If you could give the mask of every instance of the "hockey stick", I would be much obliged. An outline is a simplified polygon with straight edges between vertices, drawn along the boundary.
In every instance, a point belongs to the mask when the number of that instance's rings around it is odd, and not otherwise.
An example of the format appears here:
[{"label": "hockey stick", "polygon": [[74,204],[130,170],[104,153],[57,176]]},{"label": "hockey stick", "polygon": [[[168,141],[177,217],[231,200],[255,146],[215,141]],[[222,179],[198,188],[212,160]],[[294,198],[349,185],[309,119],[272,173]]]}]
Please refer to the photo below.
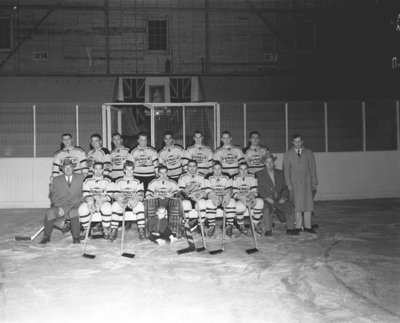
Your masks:
[{"label": "hockey stick", "polygon": [[204,231],[203,222],[200,211],[198,208],[198,204],[196,201],[196,210],[198,214],[199,219],[199,223],[201,231],[202,239],[203,243],[203,247],[197,248],[196,250],[197,252],[201,252],[207,250],[207,246],[206,244]]},{"label": "hockey stick", "polygon": [[14,237],[14,241],[32,241],[44,230],[44,226],[42,226],[35,234],[29,237],[30,236],[16,236]]},{"label": "hockey stick", "polygon": [[91,254],[87,254],[85,253],[87,241],[88,241],[89,233],[89,232],[91,228],[92,219],[93,215],[93,211],[91,209],[90,211],[89,223],[88,225],[85,236],[85,239],[82,251],[82,256],[89,259],[93,259],[97,256]]},{"label": "hockey stick", "polygon": [[[183,249],[177,250],[177,254],[179,255],[187,253],[196,251],[196,250],[193,237],[191,233],[190,228],[188,221],[187,222],[185,217],[184,221],[184,225],[186,238],[189,246]],[[181,206],[183,214],[184,214],[182,203],[181,202]]]},{"label": "hockey stick", "polygon": [[254,244],[255,247],[250,249],[248,249],[246,250],[247,254],[249,254],[254,253],[259,251],[256,237],[255,233],[255,229],[253,219],[253,215],[250,207],[248,207],[248,209],[250,220],[252,232]]},{"label": "hockey stick", "polygon": [[128,253],[123,252],[124,246],[125,228],[125,217],[126,211],[125,209],[123,213],[122,226],[122,230],[121,247],[121,256],[129,258],[134,258],[136,254]]},{"label": "hockey stick", "polygon": [[209,251],[210,254],[213,255],[221,253],[224,251],[224,246],[225,242],[224,240],[225,230],[226,212],[225,206],[223,206],[223,221],[222,238],[222,248],[220,249]]}]

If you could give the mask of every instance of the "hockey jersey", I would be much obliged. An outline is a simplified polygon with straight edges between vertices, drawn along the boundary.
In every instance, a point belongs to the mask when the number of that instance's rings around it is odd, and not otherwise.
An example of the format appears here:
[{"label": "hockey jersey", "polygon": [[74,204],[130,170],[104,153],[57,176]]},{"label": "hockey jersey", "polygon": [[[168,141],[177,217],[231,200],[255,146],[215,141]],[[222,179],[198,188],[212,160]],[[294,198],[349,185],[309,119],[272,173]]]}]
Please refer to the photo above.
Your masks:
[{"label": "hockey jersey", "polygon": [[153,179],[149,184],[146,194],[146,198],[149,197],[153,197],[166,198],[172,197],[177,193],[179,189],[178,185],[175,181],[171,180],[168,179],[164,181],[160,179]]},{"label": "hockey jersey", "polygon": [[249,193],[251,192],[256,194],[258,193],[258,189],[257,178],[252,174],[246,174],[248,175],[244,176],[237,175],[232,182],[233,190],[233,197],[236,198],[239,193]]},{"label": "hockey jersey", "polygon": [[253,174],[256,172],[265,168],[265,158],[269,150],[267,147],[261,146],[256,147],[250,146],[248,146],[243,150],[244,154],[245,161],[246,161],[249,167],[249,172]]},{"label": "hockey jersey", "polygon": [[192,145],[185,150],[183,160],[184,170],[186,170],[187,162],[192,159],[196,161],[198,165],[198,172],[205,176],[212,172],[213,153],[212,149],[208,146],[198,146]]},{"label": "hockey jersey", "polygon": [[134,196],[135,195],[141,196],[143,199],[144,193],[144,191],[143,184],[138,181],[140,180],[129,178],[124,177],[119,179],[114,183],[113,188],[114,197],[117,201],[121,198],[128,200]]},{"label": "hockey jersey", "polygon": [[134,177],[150,177],[155,176],[158,169],[158,164],[159,164],[157,152],[153,147],[148,146],[144,148],[138,146],[130,150],[128,155],[127,160],[133,162],[135,166],[134,173]]},{"label": "hockey jersey", "polygon": [[115,180],[124,176],[124,166],[126,162],[128,154],[129,154],[129,149],[125,147],[121,147],[117,149],[113,149],[110,154],[111,156],[111,163],[112,167],[111,176],[113,180]]},{"label": "hockey jersey", "polygon": [[56,152],[54,157],[53,162],[52,176],[55,177],[63,173],[61,167],[66,159],[70,159],[73,164],[75,164],[74,172],[79,173],[87,173],[88,169],[87,164],[87,160],[85,151],[79,146],[74,146],[72,149],[68,150],[64,148]]},{"label": "hockey jersey", "polygon": [[174,145],[170,147],[165,147],[160,150],[158,154],[159,158],[159,163],[166,166],[168,169],[168,176],[174,178],[175,178],[179,177],[182,173],[183,172],[182,167],[182,162],[184,151],[182,147],[178,145]]},{"label": "hockey jersey", "polygon": [[232,183],[230,178],[226,175],[216,176],[212,174],[206,177],[205,182],[205,188],[207,195],[211,192],[213,191],[214,192],[218,195],[223,196],[225,195],[232,190]]},{"label": "hockey jersey", "polygon": [[242,151],[240,147],[236,146],[227,146],[229,147],[220,146],[214,153],[213,160],[221,162],[223,172],[227,173],[232,178],[239,173],[238,167],[240,163],[244,161],[244,156]]},{"label": "hockey jersey", "polygon": [[87,163],[89,170],[89,175],[93,175],[93,166],[95,162],[102,162],[104,166],[104,173],[103,171],[104,176],[109,176],[111,172],[111,158],[109,150],[103,147],[99,149],[93,149],[88,152],[87,159]]},{"label": "hockey jersey", "polygon": [[112,196],[112,183],[110,178],[105,176],[99,177],[99,178],[92,176],[88,176],[85,180],[83,184],[83,191],[82,189],[84,199],[89,198],[87,197],[92,197],[96,200],[97,200],[103,196],[105,196],[110,202],[111,200]]},{"label": "hockey jersey", "polygon": [[202,190],[205,188],[205,179],[203,175],[199,174],[192,175],[188,173],[182,174],[178,181],[179,188],[180,190],[184,190],[189,194]]}]

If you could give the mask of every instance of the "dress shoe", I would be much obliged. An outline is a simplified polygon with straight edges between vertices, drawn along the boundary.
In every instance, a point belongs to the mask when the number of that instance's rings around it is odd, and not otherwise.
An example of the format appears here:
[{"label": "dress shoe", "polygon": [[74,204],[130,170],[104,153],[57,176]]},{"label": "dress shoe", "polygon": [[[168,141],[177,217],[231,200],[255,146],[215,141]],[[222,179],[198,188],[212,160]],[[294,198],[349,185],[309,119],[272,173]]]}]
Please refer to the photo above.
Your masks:
[{"label": "dress shoe", "polygon": [[73,238],[73,244],[80,244],[80,238]]},{"label": "dress shoe", "polygon": [[272,236],[272,232],[273,231],[269,230],[265,232],[264,235],[267,236]]},{"label": "dress shoe", "polygon": [[41,244],[48,244],[46,243],[50,242],[50,237],[45,237],[47,236],[43,237],[43,239],[38,243]]},{"label": "dress shoe", "polygon": [[288,235],[298,236],[300,232],[300,230],[298,229],[287,229],[286,232]]},{"label": "dress shoe", "polygon": [[313,233],[318,233],[313,229],[315,228],[304,228],[304,232]]},{"label": "dress shoe", "polygon": [[64,234],[70,231],[71,229],[71,225],[70,221],[65,221],[64,225],[62,229],[62,233]]}]

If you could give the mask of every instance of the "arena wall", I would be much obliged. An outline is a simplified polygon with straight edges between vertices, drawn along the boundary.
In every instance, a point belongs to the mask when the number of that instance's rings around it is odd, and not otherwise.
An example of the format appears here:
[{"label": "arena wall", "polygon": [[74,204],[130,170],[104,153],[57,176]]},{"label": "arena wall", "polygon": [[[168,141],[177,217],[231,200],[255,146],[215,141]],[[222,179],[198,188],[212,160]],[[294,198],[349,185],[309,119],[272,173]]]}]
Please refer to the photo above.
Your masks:
[{"label": "arena wall", "polygon": [[[400,164],[400,151],[382,151],[380,152],[350,152],[328,153],[315,153],[319,182],[316,200],[362,199],[367,198],[383,198],[398,197],[400,193],[400,173],[398,169]],[[49,180],[52,158],[17,158],[9,159],[3,157],[0,161],[0,177],[2,181],[0,188],[0,208],[24,208],[49,207],[50,203],[48,198],[49,186]],[[277,169],[282,167],[283,154],[278,154]]]}]

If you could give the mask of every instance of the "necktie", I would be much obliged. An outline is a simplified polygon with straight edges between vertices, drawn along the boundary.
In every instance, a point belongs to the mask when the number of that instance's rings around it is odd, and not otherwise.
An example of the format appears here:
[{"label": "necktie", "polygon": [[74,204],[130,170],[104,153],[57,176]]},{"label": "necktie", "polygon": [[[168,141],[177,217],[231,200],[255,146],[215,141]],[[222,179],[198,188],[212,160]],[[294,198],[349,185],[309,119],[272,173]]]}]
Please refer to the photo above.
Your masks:
[{"label": "necktie", "polygon": [[71,176],[68,176],[68,185],[70,188],[71,184]]},{"label": "necktie", "polygon": [[301,154],[301,150],[299,148],[297,151],[297,154],[300,158]]}]

